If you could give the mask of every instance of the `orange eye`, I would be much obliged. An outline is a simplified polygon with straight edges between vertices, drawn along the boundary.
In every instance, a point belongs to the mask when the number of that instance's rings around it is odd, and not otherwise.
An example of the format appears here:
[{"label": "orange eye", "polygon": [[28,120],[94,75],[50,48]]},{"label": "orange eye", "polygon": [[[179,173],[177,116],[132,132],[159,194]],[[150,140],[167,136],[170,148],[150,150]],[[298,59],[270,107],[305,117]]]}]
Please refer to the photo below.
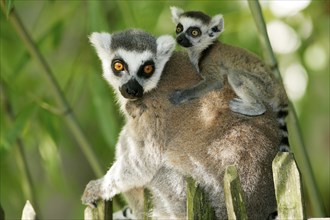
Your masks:
[{"label": "orange eye", "polygon": [[124,70],[124,66],[123,63],[119,62],[121,61],[117,61],[113,64],[113,68],[117,71],[120,71]]},{"label": "orange eye", "polygon": [[145,68],[143,69],[146,74],[151,74],[152,73],[154,69],[153,65],[150,64],[143,67]]}]

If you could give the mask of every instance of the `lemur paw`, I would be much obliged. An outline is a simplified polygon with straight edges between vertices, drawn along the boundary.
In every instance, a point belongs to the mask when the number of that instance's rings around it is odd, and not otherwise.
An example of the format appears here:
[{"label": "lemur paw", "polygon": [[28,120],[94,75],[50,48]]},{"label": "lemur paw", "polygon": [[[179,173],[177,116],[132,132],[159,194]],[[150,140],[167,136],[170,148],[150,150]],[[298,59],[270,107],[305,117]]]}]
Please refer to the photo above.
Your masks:
[{"label": "lemur paw", "polygon": [[171,94],[169,98],[170,102],[175,105],[181,104],[185,102],[186,101],[187,101],[183,94],[182,90],[177,90]]},{"label": "lemur paw", "polygon": [[232,111],[237,113],[249,116],[255,116],[262,115],[266,110],[265,106],[263,104],[257,103],[250,103],[238,98],[234,98],[234,99],[230,101],[229,106]]},{"label": "lemur paw", "polygon": [[83,204],[91,206],[92,208],[96,208],[97,204],[97,201],[101,199],[101,191],[102,179],[97,179],[99,180],[93,180],[88,183],[85,189],[81,199]]}]

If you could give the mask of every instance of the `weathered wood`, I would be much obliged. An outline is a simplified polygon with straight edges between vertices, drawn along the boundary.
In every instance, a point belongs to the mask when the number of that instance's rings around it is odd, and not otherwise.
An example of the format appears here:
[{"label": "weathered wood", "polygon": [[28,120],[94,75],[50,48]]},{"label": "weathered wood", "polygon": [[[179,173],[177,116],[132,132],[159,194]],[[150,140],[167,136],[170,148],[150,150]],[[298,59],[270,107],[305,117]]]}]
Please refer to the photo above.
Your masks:
[{"label": "weathered wood", "polygon": [[144,189],[144,220],[152,220],[151,213],[152,207],[152,203],[151,194],[149,190],[148,189]]},{"label": "weathered wood", "polygon": [[278,215],[279,219],[305,219],[303,199],[300,174],[295,161],[292,153],[284,152],[279,152],[273,161],[273,174],[275,190],[278,209]]},{"label": "weathered wood", "polygon": [[36,220],[37,218],[37,216],[34,209],[29,200],[27,200],[22,212],[22,216],[21,219],[24,220]]},{"label": "weathered wood", "polygon": [[92,208],[88,206],[87,206],[84,211],[84,220],[94,220],[99,219],[98,210],[96,208]]},{"label": "weathered wood", "polygon": [[227,167],[225,172],[224,179],[224,187],[225,199],[227,211],[228,219],[247,219],[246,208],[245,208],[243,192],[241,186],[238,174],[237,173],[236,166],[232,165]]},{"label": "weathered wood", "polygon": [[[305,219],[300,174],[296,164],[292,153],[278,153],[273,162],[273,173],[276,196],[278,208],[278,215],[279,219]],[[236,167],[233,165],[227,167],[225,173],[223,182],[228,219],[247,219],[244,197]],[[186,178],[187,194],[187,219],[194,220],[215,219],[215,213],[209,202],[208,196],[199,185],[191,178]],[[112,220],[112,206],[111,202],[98,202],[98,208],[94,209],[87,207],[85,210],[85,220]],[[144,220],[152,220],[151,213],[152,205],[152,201],[150,193],[146,188],[144,194]],[[34,218],[24,217],[24,219],[36,219]],[[29,205],[34,211],[30,203]]]},{"label": "weathered wood", "polygon": [[97,208],[86,207],[84,211],[84,220],[112,220],[112,212],[113,214],[112,205],[112,201],[100,201],[98,202],[97,203]]},{"label": "weathered wood", "polygon": [[187,219],[192,220],[194,220],[215,219],[215,213],[209,202],[208,196],[206,194],[200,186],[200,185],[195,182],[192,178],[188,178],[186,179],[187,193]]},{"label": "weathered wood", "polygon": [[112,216],[113,212],[113,207],[112,200],[110,201],[105,201],[104,204],[104,220],[112,220],[113,214]]}]

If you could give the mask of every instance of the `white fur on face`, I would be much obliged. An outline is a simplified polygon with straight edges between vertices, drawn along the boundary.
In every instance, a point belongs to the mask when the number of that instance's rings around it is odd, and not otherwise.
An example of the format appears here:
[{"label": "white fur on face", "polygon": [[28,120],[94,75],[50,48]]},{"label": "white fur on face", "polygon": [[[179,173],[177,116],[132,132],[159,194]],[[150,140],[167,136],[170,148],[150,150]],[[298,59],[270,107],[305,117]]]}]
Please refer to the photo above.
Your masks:
[{"label": "white fur on face", "polygon": [[[103,72],[103,76],[109,84],[113,87],[117,94],[119,102],[121,102],[121,104],[125,104],[127,100],[120,95],[119,89],[123,84],[127,83],[130,79],[135,78],[143,88],[145,93],[157,87],[159,81],[164,67],[171,55],[172,51],[167,54],[167,55],[162,57],[158,57],[150,51],[145,51],[141,52],[122,50],[124,49],[120,49],[110,54],[109,59],[102,59]],[[141,65],[150,60],[153,60],[155,64],[155,70],[153,74],[150,78],[143,78],[136,75]],[[127,65],[127,70],[125,69],[121,77],[119,77],[114,74],[112,70],[111,65],[112,60],[117,58],[122,59]]]},{"label": "white fur on face", "polygon": [[[145,51],[141,52],[122,50],[124,49],[119,49],[114,52],[109,56],[110,60],[102,60],[103,68],[103,75],[104,77],[108,82],[115,90],[119,91],[119,87],[126,83],[131,79],[133,78],[137,79],[139,83],[143,86],[143,80],[140,80],[137,75],[137,71],[139,70],[140,66],[144,64],[146,61],[150,60],[154,60],[155,55],[150,51]],[[113,59],[120,59],[124,61],[127,65],[127,69],[125,69],[120,77],[115,75],[112,70],[111,65],[111,63]]]},{"label": "white fur on face", "polygon": [[182,17],[179,19],[179,23],[181,23],[183,27],[183,31],[182,33],[186,32],[189,27],[199,27],[202,33],[199,37],[195,38],[192,37],[187,35],[186,36],[190,41],[192,43],[193,47],[188,49],[191,49],[199,51],[203,50],[208,46],[213,43],[213,39],[211,39],[208,35],[208,25],[203,24],[199,19],[196,19],[188,17]]}]

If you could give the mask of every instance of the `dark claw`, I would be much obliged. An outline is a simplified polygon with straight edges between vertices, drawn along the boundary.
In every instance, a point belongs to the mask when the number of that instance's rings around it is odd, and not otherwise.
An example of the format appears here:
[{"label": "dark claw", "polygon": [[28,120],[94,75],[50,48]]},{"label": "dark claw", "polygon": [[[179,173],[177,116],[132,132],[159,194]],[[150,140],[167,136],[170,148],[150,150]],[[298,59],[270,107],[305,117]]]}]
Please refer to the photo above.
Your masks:
[{"label": "dark claw", "polygon": [[90,204],[94,207],[91,208],[97,208],[97,202],[95,201]]}]

